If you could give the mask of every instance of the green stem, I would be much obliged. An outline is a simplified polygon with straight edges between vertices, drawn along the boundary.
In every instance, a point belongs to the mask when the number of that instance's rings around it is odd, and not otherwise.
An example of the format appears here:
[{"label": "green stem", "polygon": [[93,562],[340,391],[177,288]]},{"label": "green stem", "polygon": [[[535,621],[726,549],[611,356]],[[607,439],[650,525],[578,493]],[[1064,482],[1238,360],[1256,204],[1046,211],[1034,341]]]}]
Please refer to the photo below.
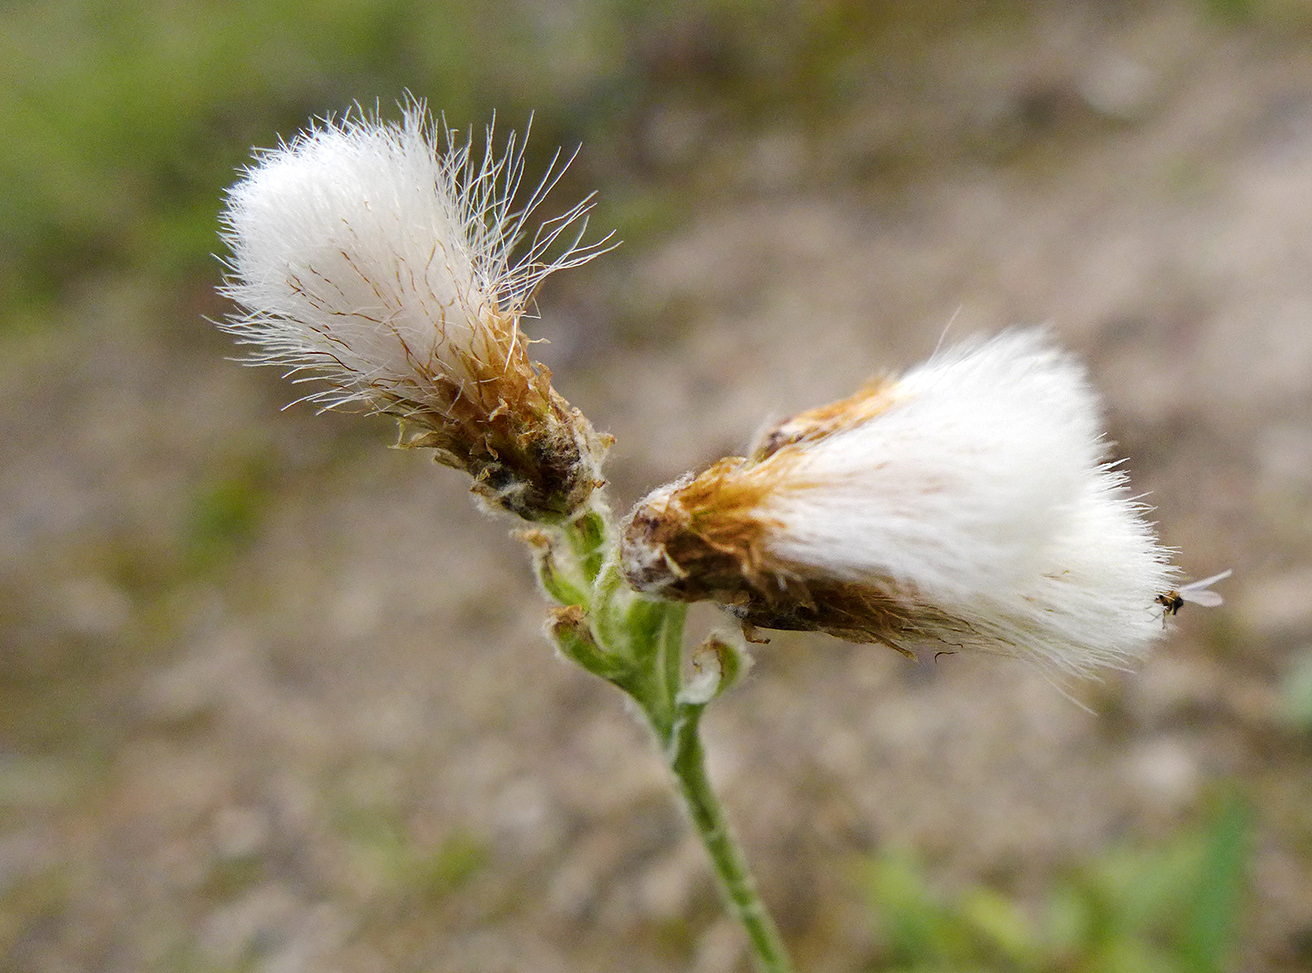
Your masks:
[{"label": "green stem", "polygon": [[779,932],[761,898],[740,847],[736,841],[707,774],[704,753],[699,734],[699,720],[702,706],[683,706],[680,718],[672,728],[673,744],[670,766],[697,832],[712,861],[718,879],[732,911],[744,927],[752,946],[758,966],[765,973],[792,973],[793,968]]},{"label": "green stem", "polygon": [[[615,553],[613,535],[604,512],[597,509],[575,519],[564,531],[565,544],[554,544],[551,537],[540,531],[522,535],[535,551],[539,577],[547,593],[565,607],[554,610],[549,628],[562,652],[582,667],[611,682],[634,699],[651,725],[731,910],[745,928],[761,973],[792,973],[793,969],[778,931],[760,897],[741,850],[735,840],[707,774],[699,730],[700,717],[709,699],[683,696],[685,604],[646,599],[626,586]],[[732,667],[719,658],[721,688],[733,683],[739,666],[735,655]]]}]

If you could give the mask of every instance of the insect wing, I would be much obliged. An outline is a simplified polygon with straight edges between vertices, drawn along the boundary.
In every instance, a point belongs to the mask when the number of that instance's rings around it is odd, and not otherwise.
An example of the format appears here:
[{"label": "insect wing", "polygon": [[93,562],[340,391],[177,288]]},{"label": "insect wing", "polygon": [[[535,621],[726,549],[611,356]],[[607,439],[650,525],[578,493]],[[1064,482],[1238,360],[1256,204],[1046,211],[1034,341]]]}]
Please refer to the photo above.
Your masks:
[{"label": "insect wing", "polygon": [[1179,597],[1186,602],[1206,607],[1215,607],[1221,605],[1223,600],[1220,594],[1209,590],[1202,590],[1190,591],[1182,587],[1178,592]]},{"label": "insect wing", "polygon": [[1186,602],[1206,607],[1215,607],[1221,605],[1223,600],[1221,595],[1209,589],[1211,585],[1228,577],[1232,574],[1232,570],[1227,570],[1207,578],[1185,585],[1178,589],[1177,594]]}]

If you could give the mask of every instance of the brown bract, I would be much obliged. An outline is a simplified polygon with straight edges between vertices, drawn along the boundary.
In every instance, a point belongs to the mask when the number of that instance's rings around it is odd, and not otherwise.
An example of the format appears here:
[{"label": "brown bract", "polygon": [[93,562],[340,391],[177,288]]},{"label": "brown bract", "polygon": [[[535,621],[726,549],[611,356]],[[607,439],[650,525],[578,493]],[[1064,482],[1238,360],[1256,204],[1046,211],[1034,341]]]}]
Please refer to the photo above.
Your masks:
[{"label": "brown bract", "polygon": [[723,601],[723,596],[764,580],[772,573],[762,539],[771,522],[762,518],[761,504],[770,489],[767,481],[754,474],[750,460],[732,457],[722,459],[700,474],[685,477],[649,495],[630,516],[623,533],[622,563],[627,578],[637,589],[680,600],[694,601],[712,598]]},{"label": "brown bract", "polygon": [[729,609],[741,621],[750,640],[754,629],[819,631],[853,642],[882,643],[910,656],[902,642],[927,638],[948,642],[962,624],[892,585],[860,584],[826,575],[818,567],[791,563],[770,554],[767,543],[769,533],[783,526],[768,511],[768,495],[786,482],[790,488],[802,485],[801,449],[793,443],[782,444],[761,461],[734,457],[722,459],[700,474],[687,476],[649,495],[631,514],[623,529],[621,564],[627,578],[634,588],[664,597],[686,601],[712,600]]},{"label": "brown bract", "polygon": [[777,424],[760,435],[751,451],[752,459],[759,462],[773,455],[785,446],[818,440],[841,430],[859,425],[877,416],[891,406],[897,399],[898,382],[894,377],[878,377],[870,380],[859,390],[849,397],[802,412]]},{"label": "brown bract", "polygon": [[[381,410],[402,420],[403,430],[399,447],[434,449],[437,462],[468,472],[474,479],[473,491],[490,503],[530,521],[555,521],[576,513],[603,482],[600,476],[600,463],[611,439],[596,433],[587,419],[550,386],[551,371],[529,359],[514,320],[494,316],[475,332],[472,346],[445,345],[446,363],[420,359],[406,352],[415,374],[414,390],[377,389]],[[406,426],[416,427],[412,435],[406,435]]]}]

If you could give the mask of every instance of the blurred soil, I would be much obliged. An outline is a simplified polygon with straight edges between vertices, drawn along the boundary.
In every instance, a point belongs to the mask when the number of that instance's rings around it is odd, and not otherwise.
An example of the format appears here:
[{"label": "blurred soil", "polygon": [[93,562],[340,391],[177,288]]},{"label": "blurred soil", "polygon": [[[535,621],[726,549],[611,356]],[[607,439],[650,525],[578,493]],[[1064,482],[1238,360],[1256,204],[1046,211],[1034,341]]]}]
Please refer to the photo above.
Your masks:
[{"label": "blurred soil", "polygon": [[[706,727],[713,772],[804,970],[862,971],[873,937],[854,863],[880,847],[913,846],[942,884],[977,881],[1036,898],[1059,869],[1124,840],[1156,840],[1193,821],[1221,788],[1240,787],[1259,811],[1239,968],[1254,973],[1312,969],[1312,745],[1283,719],[1281,685],[1312,643],[1312,35],[1277,25],[1235,30],[1193,5],[1072,5],[996,31],[946,31],[853,74],[844,114],[735,128],[689,92],[652,101],[629,137],[655,173],[695,172],[686,219],[549,285],[535,332],[561,391],[617,440],[608,469],[618,509],[680,472],[741,449],[761,422],[848,392],[872,372],[912,365],[945,340],[1041,321],[1087,360],[1108,404],[1109,429],[1189,576],[1235,568],[1220,610],[1185,609],[1171,638],[1139,671],[1072,688],[1085,711],[1025,667],[957,656],[914,665],[880,649],[787,634],[758,649],[751,678],[713,711]],[[388,423],[280,407],[294,395],[277,374],[232,365],[233,348],[202,319],[225,313],[208,279],[164,297],[122,281],[92,280],[71,297],[59,327],[6,338],[0,491],[0,966],[17,971],[574,971],[746,971],[747,962],[643,732],[610,689],[558,661],[539,633],[543,612],[510,525],[478,514],[457,474],[387,447]],[[602,132],[582,152],[613,152]]]}]

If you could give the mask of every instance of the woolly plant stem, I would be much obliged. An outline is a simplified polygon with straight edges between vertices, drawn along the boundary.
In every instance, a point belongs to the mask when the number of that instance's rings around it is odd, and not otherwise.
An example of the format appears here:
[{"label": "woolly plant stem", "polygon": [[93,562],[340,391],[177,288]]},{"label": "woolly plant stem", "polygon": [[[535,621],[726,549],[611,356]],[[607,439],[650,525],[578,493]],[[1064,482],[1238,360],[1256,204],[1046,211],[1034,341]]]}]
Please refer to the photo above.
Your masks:
[{"label": "woolly plant stem", "polygon": [[524,537],[535,550],[539,581],[548,595],[562,606],[554,610],[549,629],[562,654],[626,692],[643,712],[683,800],[691,822],[709,856],[722,894],[744,929],[760,973],[791,973],[794,969],[777,928],[764,903],[709,778],[699,727],[704,708],[736,679],[743,665],[737,648],[713,639],[693,653],[694,677],[684,680],[684,604],[647,599],[628,589],[615,566],[613,531],[604,511],[591,511],[564,527],[556,537],[539,531]]},{"label": "woolly plant stem", "polygon": [[746,931],[758,965],[764,973],[791,973],[793,967],[778,930],[759,893],[740,846],[735,839],[706,771],[705,758],[697,721],[693,719],[677,730],[677,747],[671,769],[695,829],[710,858],[720,885],[732,911]]}]

